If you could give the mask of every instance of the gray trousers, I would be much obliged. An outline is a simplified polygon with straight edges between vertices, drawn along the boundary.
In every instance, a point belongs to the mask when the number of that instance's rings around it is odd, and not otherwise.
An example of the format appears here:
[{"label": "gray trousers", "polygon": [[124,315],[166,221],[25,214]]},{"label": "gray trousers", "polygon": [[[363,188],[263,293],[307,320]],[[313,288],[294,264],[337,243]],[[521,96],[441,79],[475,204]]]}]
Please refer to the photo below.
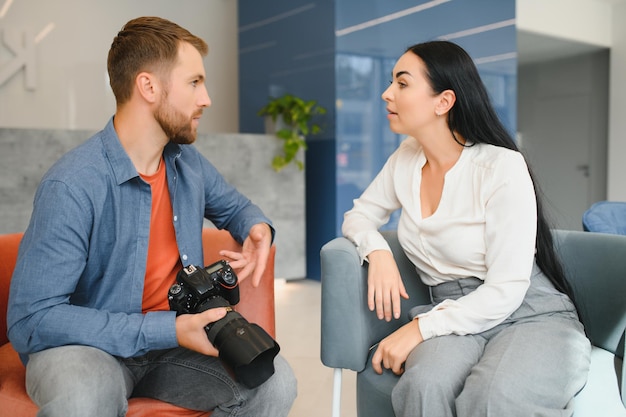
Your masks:
[{"label": "gray trousers", "polygon": [[293,373],[287,362],[279,355],[274,359],[275,373],[267,381],[254,389],[249,389],[234,381],[219,359],[181,348],[152,352],[132,359],[120,359],[93,347],[81,346],[64,346],[46,350],[30,355],[26,373],[26,386],[29,395],[40,408],[37,417],[124,417],[127,411],[127,399],[132,396],[155,398],[187,408],[203,411],[214,410],[211,416],[266,417],[286,417],[296,396],[296,381]]},{"label": "gray trousers", "polygon": [[[530,287],[521,306],[503,323],[483,333],[470,335],[451,335],[433,338],[423,342],[414,349],[407,359],[404,372],[392,393],[392,403],[397,417],[551,417],[572,416],[572,399],[584,386],[589,368],[591,347],[573,304],[568,297],[557,291],[535,265]],[[456,299],[476,289],[482,282],[474,277],[435,286],[432,291],[433,305],[415,307],[411,312],[413,317],[428,310],[445,299]]]}]

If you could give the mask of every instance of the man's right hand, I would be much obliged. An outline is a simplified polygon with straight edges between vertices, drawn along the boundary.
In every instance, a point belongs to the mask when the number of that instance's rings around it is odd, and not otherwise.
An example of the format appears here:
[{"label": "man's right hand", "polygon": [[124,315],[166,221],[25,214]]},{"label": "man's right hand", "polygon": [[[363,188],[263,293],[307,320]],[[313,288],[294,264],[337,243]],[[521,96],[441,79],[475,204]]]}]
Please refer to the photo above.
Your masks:
[{"label": "man's right hand", "polygon": [[176,317],[176,334],[179,345],[194,351],[211,356],[218,357],[218,351],[211,343],[208,338],[204,327],[209,324],[217,321],[225,316],[227,312],[225,308],[215,308],[196,314],[183,314]]}]

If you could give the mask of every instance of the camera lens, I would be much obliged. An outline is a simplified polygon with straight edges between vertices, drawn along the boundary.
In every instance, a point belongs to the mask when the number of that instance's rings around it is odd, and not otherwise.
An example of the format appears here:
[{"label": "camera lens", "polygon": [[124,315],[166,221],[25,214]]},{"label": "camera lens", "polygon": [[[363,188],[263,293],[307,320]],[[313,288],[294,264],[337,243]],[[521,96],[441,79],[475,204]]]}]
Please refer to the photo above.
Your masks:
[{"label": "camera lens", "polygon": [[232,368],[238,381],[250,388],[254,388],[267,380],[275,372],[273,360],[281,348],[258,324],[250,323],[237,312],[231,311],[223,318],[206,328],[207,335],[209,339],[219,351],[219,356],[226,364]]}]

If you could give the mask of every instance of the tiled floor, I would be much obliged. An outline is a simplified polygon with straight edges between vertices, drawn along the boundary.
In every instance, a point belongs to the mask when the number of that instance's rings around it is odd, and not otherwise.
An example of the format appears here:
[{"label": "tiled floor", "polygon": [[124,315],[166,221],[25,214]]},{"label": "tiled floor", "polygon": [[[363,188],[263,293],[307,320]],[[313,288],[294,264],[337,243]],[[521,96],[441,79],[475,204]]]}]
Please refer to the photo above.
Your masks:
[{"label": "tiled floor", "polygon": [[[276,281],[276,306],[277,340],[281,347],[281,353],[290,363],[296,375],[298,382],[298,396],[288,417],[330,417],[332,410],[333,370],[324,366],[320,359],[320,322],[321,300],[321,285],[319,281],[306,279],[302,280]],[[342,371],[343,381],[342,387],[341,417],[356,417],[356,407],[355,403],[356,389],[356,382],[355,373],[351,371]]]}]

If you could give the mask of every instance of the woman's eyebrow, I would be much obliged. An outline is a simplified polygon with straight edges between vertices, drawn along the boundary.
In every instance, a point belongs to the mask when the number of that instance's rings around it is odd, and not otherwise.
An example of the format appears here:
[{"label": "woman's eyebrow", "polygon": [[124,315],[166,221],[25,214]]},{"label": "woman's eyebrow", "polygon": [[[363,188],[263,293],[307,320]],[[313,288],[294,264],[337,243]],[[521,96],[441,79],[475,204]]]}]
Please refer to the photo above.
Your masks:
[{"label": "woman's eyebrow", "polygon": [[[410,72],[406,71],[399,71],[395,74],[395,78],[399,78],[401,76],[406,74],[407,75],[411,76]],[[393,74],[392,72],[392,76],[393,78]]]}]

